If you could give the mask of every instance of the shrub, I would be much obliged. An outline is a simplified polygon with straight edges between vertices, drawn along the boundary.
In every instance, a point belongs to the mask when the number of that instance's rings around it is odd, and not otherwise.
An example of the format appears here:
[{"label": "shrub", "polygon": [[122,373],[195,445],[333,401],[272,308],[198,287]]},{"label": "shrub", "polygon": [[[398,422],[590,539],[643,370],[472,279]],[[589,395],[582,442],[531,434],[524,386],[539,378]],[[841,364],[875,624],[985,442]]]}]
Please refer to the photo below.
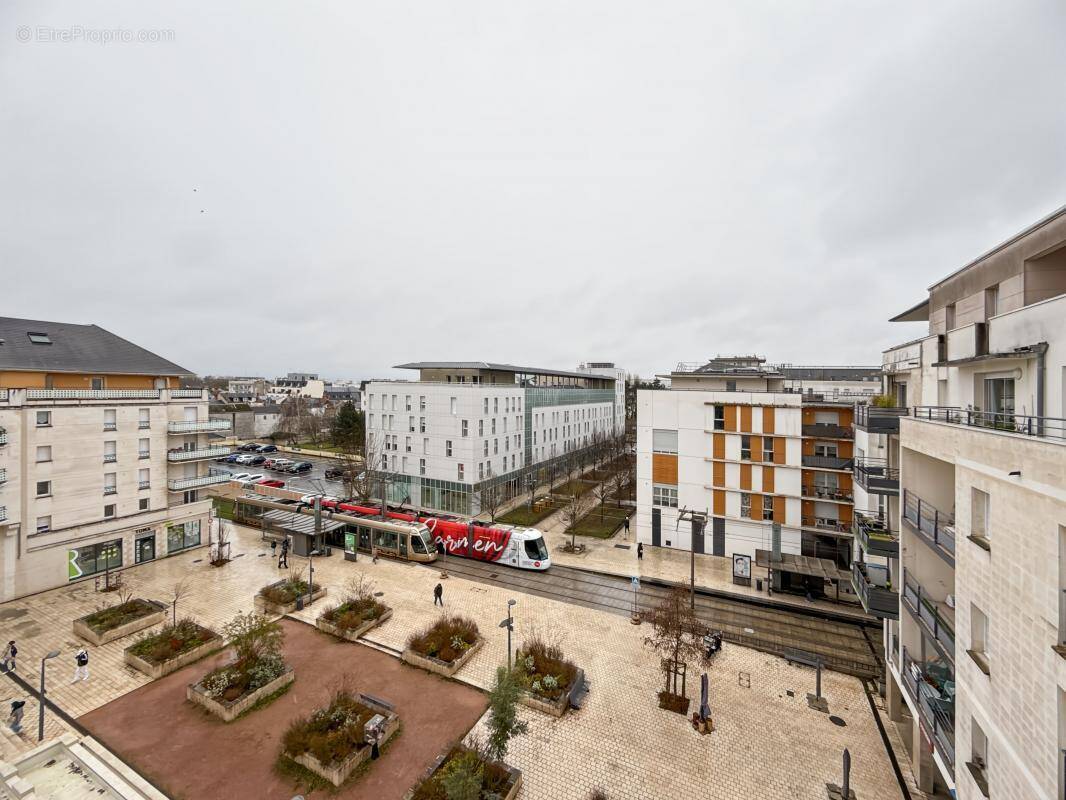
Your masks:
[{"label": "shrub", "polygon": [[[456,777],[448,778],[467,771],[476,762],[475,772],[480,768],[481,774],[481,781],[478,794],[473,796],[483,798],[501,798],[506,795],[509,779],[509,772],[500,764],[493,761],[476,748],[468,748],[460,746],[452,750],[438,769],[413,792],[412,800],[453,800],[445,784],[446,781],[453,786],[459,782]],[[469,759],[465,763],[455,764],[461,759]]]},{"label": "shrub", "polygon": [[577,667],[570,661],[565,659],[561,649],[558,645],[549,642],[534,633],[523,644],[516,657],[516,679],[522,688],[551,701],[557,700],[572,687],[577,674]]},{"label": "shrub", "polygon": [[342,761],[366,745],[364,731],[365,723],[376,714],[374,710],[356,700],[348,690],[342,688],[334,694],[328,706],[315,710],[307,717],[294,720],[284,734],[282,741],[284,753],[292,758],[308,752],[325,766]]},{"label": "shrub", "polygon": [[471,619],[455,615],[440,617],[430,628],[410,637],[407,643],[407,647],[422,655],[434,658],[447,663],[451,663],[476,643],[479,634],[477,624]]},{"label": "shrub", "polygon": [[890,395],[877,395],[871,399],[871,405],[878,408],[896,408],[896,399]]},{"label": "shrub", "polygon": [[86,617],[84,621],[94,632],[99,634],[119,627],[142,617],[158,612],[159,608],[146,600],[138,599],[132,599],[100,610]]},{"label": "shrub", "polygon": [[214,632],[201,626],[192,620],[186,618],[173,625],[168,625],[159,631],[142,638],[129,648],[132,654],[151,663],[160,664],[175,658],[204,644],[217,636]]},{"label": "shrub", "polygon": [[213,670],[200,681],[207,695],[213,698],[231,702],[264,686],[284,674],[286,667],[280,652],[284,634],[279,625],[256,613],[238,613],[234,619],[224,627],[224,635],[230,642],[236,657],[234,663]]},{"label": "shrub", "polygon": [[488,757],[497,761],[502,760],[506,754],[510,739],[527,731],[527,724],[517,719],[517,703],[520,691],[514,672],[504,667],[498,667],[495,684],[489,695],[488,739],[485,746],[485,752]]},{"label": "shrub", "polygon": [[279,582],[262,587],[258,592],[266,601],[278,605],[287,605],[295,602],[298,597],[308,594],[309,588],[308,583],[300,577],[290,577]]}]

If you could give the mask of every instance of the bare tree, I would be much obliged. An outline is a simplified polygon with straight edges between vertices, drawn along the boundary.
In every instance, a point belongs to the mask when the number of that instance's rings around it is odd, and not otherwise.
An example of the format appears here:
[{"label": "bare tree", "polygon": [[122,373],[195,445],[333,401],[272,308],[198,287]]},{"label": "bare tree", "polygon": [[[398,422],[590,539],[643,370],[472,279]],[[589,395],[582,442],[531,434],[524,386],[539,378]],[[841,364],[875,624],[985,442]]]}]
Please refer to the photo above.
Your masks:
[{"label": "bare tree", "polygon": [[387,459],[385,435],[368,432],[366,439],[361,448],[356,443],[345,444],[341,449],[340,461],[344,470],[343,478],[344,490],[347,496],[367,503],[381,491],[381,473],[386,470],[383,459]]},{"label": "bare tree", "polygon": [[623,485],[625,482],[625,477],[622,470],[613,472],[608,478],[607,481],[611,495],[616,499],[616,507],[621,508],[622,501]]},{"label": "bare tree", "polygon": [[664,692],[677,696],[677,675],[689,661],[706,658],[701,639],[707,632],[706,627],[698,620],[690,607],[687,592],[682,588],[674,587],[654,609],[645,615],[653,627],[653,634],[645,638],[644,644],[654,649],[660,655],[665,681]]},{"label": "bare tree", "polygon": [[507,498],[504,490],[504,486],[500,483],[496,483],[480,490],[480,509],[482,513],[488,513],[490,516],[490,522],[495,523],[497,514],[506,502]]},{"label": "bare tree", "polygon": [[210,564],[214,566],[221,566],[230,561],[230,531],[226,528],[225,521],[220,517],[216,517],[218,524],[218,530],[216,539],[214,543],[214,550]]},{"label": "bare tree", "polygon": [[571,533],[571,538],[570,547],[571,551],[576,550],[576,533],[575,531],[577,524],[581,518],[581,499],[579,494],[574,490],[569,496],[562,510],[563,518],[566,524],[566,530]]},{"label": "bare tree", "polygon": [[612,492],[611,478],[607,478],[596,485],[593,489],[593,493],[599,505],[600,517],[602,523],[604,516],[604,506],[610,497]]},{"label": "bare tree", "polygon": [[191,590],[187,578],[182,578],[173,584],[169,593],[170,603],[172,607],[172,625],[176,625],[176,610],[178,602],[187,596]]}]

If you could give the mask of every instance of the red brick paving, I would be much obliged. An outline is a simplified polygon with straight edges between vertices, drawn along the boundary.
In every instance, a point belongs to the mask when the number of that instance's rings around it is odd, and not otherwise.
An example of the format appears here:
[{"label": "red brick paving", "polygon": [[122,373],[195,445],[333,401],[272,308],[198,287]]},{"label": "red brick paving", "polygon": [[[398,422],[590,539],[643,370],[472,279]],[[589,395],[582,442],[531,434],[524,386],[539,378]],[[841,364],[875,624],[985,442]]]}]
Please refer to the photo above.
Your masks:
[{"label": "red brick paving", "polygon": [[[486,696],[473,688],[409,667],[394,657],[362,645],[340,642],[299,621],[284,620],[286,661],[295,667],[296,679],[286,695],[230,724],[223,723],[185,700],[185,688],[223,660],[223,654],[206,659],[127,694],[81,717],[79,721],[97,738],[174,799],[287,800],[304,789],[273,771],[282,735],[290,720],[326,703],[334,688],[346,678],[352,688],[395,704],[403,728],[384,755],[357,780],[331,796],[348,800],[398,800],[417,782],[437,756],[472,727],[487,708]],[[309,797],[326,797],[322,790],[305,794]]]}]

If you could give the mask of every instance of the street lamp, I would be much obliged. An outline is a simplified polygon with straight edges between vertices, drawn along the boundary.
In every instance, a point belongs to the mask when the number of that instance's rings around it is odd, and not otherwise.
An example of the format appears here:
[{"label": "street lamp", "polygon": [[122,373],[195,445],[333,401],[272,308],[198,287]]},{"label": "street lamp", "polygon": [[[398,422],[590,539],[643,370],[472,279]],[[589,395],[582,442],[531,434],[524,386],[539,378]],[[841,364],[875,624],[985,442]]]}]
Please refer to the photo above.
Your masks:
[{"label": "street lamp", "polygon": [[513,599],[507,600],[508,610],[508,617],[504,620],[500,622],[499,627],[507,629],[508,651],[508,670],[510,671],[512,667],[512,639],[513,623],[512,608],[516,605],[517,601]]},{"label": "street lamp", "polygon": [[44,731],[45,705],[45,666],[47,660],[58,657],[61,653],[57,650],[51,651],[41,659],[40,687],[39,700],[39,714],[38,737],[39,742],[43,741]]}]

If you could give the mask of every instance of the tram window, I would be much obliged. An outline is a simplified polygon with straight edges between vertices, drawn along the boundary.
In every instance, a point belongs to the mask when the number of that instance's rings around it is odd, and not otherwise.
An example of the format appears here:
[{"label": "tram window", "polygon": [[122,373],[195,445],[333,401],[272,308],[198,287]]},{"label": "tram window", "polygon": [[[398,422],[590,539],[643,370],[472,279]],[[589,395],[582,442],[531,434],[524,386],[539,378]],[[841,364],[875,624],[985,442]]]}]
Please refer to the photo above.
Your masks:
[{"label": "tram window", "polygon": [[408,534],[398,534],[398,538],[399,552],[400,556],[406,557],[408,553],[407,550]]},{"label": "tram window", "polygon": [[371,549],[370,540],[371,542],[370,533],[370,529],[361,525],[358,530],[359,532],[359,548],[369,551]]},{"label": "tram window", "polygon": [[392,531],[383,531],[379,530],[374,532],[375,546],[384,549],[395,550],[397,547],[397,534]]},{"label": "tram window", "polygon": [[546,560],[548,557],[548,553],[542,538],[526,540],[524,544],[526,556],[531,559],[536,560]]},{"label": "tram window", "polygon": [[425,545],[420,536],[411,536],[411,545],[412,551],[416,554],[428,554]]}]

